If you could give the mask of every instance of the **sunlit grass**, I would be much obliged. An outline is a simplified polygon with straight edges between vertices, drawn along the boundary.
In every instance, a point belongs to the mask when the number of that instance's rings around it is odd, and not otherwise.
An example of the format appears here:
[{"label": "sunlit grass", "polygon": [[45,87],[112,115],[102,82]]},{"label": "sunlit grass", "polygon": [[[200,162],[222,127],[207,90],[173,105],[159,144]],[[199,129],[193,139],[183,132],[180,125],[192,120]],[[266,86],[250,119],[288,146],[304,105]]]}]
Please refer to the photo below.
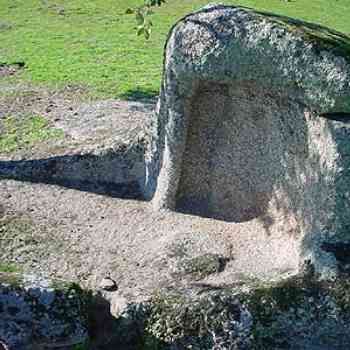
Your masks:
[{"label": "sunlit grass", "polygon": [[[126,8],[142,3],[141,0],[0,0],[0,63],[25,62],[26,68],[21,75],[22,80],[38,84],[57,87],[69,84],[79,84],[87,87],[95,94],[99,96],[125,97],[139,93],[149,95],[156,94],[159,88],[162,65],[164,43],[170,27],[182,16],[210,2],[203,0],[169,0],[166,5],[158,9],[153,17],[154,27],[150,40],[146,41],[143,36],[138,37],[135,32],[134,16],[125,14]],[[297,0],[290,2],[279,0],[228,0],[224,3],[242,5],[318,23],[346,33],[350,33],[350,0]]]},{"label": "sunlit grass", "polygon": [[0,153],[7,153],[15,151],[19,149],[29,149],[37,143],[52,139],[57,139],[63,137],[63,130],[50,127],[48,121],[43,117],[35,115],[29,115],[22,118],[10,116],[6,117],[2,120],[0,136]]}]

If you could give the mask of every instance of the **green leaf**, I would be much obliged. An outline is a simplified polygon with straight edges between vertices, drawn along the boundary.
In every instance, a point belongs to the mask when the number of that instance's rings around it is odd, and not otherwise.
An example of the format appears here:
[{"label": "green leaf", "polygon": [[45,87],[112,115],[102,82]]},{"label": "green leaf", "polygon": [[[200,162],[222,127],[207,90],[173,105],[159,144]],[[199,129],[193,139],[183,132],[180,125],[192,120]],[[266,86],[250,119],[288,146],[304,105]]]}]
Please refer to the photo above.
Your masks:
[{"label": "green leaf", "polygon": [[135,13],[135,17],[137,25],[138,25],[137,30],[137,35],[139,35],[144,34],[145,38],[149,40],[151,33],[151,28],[153,24],[149,17],[153,14],[152,7],[157,6],[161,6],[164,2],[165,4],[166,0],[144,0],[144,4],[134,9],[129,8],[126,13],[130,14],[131,13]]}]

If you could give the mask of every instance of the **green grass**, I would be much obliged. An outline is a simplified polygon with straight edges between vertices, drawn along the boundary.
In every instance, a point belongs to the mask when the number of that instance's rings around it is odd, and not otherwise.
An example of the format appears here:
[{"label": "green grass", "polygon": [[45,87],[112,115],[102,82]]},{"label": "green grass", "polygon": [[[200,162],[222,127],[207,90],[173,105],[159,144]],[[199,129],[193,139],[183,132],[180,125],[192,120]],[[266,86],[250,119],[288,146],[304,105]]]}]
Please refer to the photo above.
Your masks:
[{"label": "green grass", "polygon": [[52,139],[57,139],[63,137],[63,130],[50,127],[48,121],[43,117],[35,115],[31,115],[19,118],[10,116],[6,117],[2,120],[2,126],[0,134],[0,153],[7,153],[15,151],[19,149],[29,149],[37,143]]},{"label": "green grass", "polygon": [[[125,13],[126,8],[142,3],[142,0],[0,0],[0,63],[25,62],[26,68],[21,75],[21,80],[53,87],[61,87],[68,84],[76,84],[87,86],[91,92],[99,96],[126,97],[151,96],[157,93],[160,82],[163,46],[168,32],[172,24],[182,16],[210,2],[203,0],[168,0],[168,4],[157,10],[153,18],[154,26],[151,38],[148,42],[142,36],[136,37],[134,17]],[[290,2],[279,0],[228,0],[224,3],[242,5],[318,23],[335,29],[344,33],[350,33],[350,0],[297,0]]]},{"label": "green grass", "polygon": [[7,273],[11,273],[20,272],[20,268],[17,266],[13,264],[10,264],[0,263],[0,272]]}]

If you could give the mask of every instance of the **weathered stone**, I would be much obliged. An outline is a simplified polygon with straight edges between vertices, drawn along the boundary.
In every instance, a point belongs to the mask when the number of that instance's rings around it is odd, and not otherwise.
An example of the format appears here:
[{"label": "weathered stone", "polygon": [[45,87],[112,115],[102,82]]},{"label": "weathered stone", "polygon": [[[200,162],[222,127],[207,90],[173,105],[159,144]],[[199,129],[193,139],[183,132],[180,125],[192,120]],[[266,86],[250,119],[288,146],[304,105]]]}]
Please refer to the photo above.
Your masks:
[{"label": "weathered stone", "polygon": [[223,292],[213,292],[198,296],[187,296],[180,293],[160,294],[155,296],[151,301],[149,306],[150,310],[149,316],[147,321],[146,336],[146,347],[160,349],[216,349],[221,350],[228,349],[247,350],[251,348],[251,335],[253,324],[253,319],[251,314],[248,309],[244,306],[234,294]]},{"label": "weathered stone", "polygon": [[263,349],[276,350],[282,349],[295,350],[309,349],[318,350],[334,349],[342,350],[350,347],[350,310],[348,301],[350,292],[348,279],[339,279],[327,282],[317,280],[313,274],[305,276],[295,276],[283,281],[264,284],[253,284],[228,288],[200,290],[200,292],[174,290],[161,292],[152,296],[144,309],[134,304],[129,304],[129,310],[132,310],[127,319],[121,316],[119,320],[123,321],[123,327],[119,327],[118,332],[120,339],[133,332],[135,343],[142,344],[143,349],[177,350],[184,349],[207,350],[259,350]]},{"label": "weathered stone", "polygon": [[72,285],[50,281],[32,275],[0,274],[0,339],[11,349],[21,350],[38,349],[48,346],[53,347],[71,346],[82,343],[87,340],[87,336],[86,319],[83,296],[79,288]]},{"label": "weathered stone", "polygon": [[167,41],[160,98],[151,129],[151,140],[147,155],[146,196],[152,198],[156,208],[175,209],[188,213],[242,224],[240,229],[249,231],[251,221],[262,221],[265,233],[271,237],[283,235],[294,238],[299,246],[296,265],[311,261],[324,278],[333,278],[337,272],[337,263],[334,255],[321,249],[322,244],[328,241],[349,240],[350,214],[348,145],[350,106],[350,39],[342,34],[320,26],[284,17],[243,8],[220,5],[211,5],[185,17],[174,26]]}]

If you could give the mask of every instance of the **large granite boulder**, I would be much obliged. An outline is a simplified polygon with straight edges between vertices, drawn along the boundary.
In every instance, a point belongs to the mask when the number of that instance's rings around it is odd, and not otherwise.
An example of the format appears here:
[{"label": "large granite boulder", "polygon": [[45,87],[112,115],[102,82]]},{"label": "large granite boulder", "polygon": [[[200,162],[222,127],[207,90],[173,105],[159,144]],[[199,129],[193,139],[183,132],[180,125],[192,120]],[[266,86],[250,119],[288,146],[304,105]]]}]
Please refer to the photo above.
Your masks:
[{"label": "large granite boulder", "polygon": [[163,77],[159,102],[150,130],[151,140],[147,155],[146,196],[152,198],[156,208],[181,210],[186,213],[242,224],[242,230],[249,229],[249,222],[260,220],[266,230],[255,234],[282,235],[295,238],[299,246],[300,265],[309,260],[324,277],[334,277],[338,268],[333,254],[323,249],[324,244],[337,244],[350,240],[350,174],[349,167],[350,75],[350,39],[342,34],[326,28],[276,15],[257,12],[250,9],[220,5],[210,5],[181,19],[171,30],[166,46]]},{"label": "large granite boulder", "polygon": [[11,350],[26,350],[50,348],[71,348],[75,345],[83,343],[88,339],[87,318],[86,302],[84,294],[80,288],[74,285],[67,283],[51,281],[32,275],[8,274],[0,273],[0,341]]}]

